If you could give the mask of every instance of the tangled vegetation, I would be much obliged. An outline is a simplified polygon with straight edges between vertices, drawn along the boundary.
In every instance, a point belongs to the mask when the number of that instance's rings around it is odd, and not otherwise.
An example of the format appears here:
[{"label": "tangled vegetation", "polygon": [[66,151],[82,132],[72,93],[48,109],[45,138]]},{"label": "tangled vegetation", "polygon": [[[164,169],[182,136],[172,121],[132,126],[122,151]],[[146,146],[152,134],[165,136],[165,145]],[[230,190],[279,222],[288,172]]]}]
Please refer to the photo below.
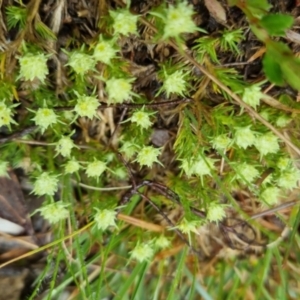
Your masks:
[{"label": "tangled vegetation", "polygon": [[2,264],[0,268],[36,253],[44,264],[26,294],[27,299],[58,299],[62,293],[68,293],[68,299],[217,299],[296,299],[300,296],[299,277],[298,197],[299,165],[299,111],[300,71],[298,22],[299,8],[293,1],[244,0],[212,1],[92,1],[8,1],[2,3],[2,19],[0,35],[1,59],[0,104],[0,176],[7,176],[8,167],[22,170],[28,191],[37,198],[42,198],[42,205],[32,212],[31,217],[43,218],[49,225],[38,230],[33,222],[33,230],[51,233],[51,242],[35,239],[37,248]]}]

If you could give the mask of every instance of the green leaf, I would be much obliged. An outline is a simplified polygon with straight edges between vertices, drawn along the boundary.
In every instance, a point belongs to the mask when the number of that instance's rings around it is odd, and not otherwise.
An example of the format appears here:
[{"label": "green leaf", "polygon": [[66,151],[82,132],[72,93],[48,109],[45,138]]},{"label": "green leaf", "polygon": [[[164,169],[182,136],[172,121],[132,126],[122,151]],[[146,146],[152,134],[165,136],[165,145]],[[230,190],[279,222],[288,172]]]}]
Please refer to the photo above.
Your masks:
[{"label": "green leaf", "polygon": [[269,34],[273,36],[283,36],[285,35],[285,31],[290,28],[293,24],[294,20],[292,16],[281,14],[268,14],[261,19],[260,24],[262,27],[266,29]]},{"label": "green leaf", "polygon": [[264,57],[263,60],[263,69],[268,79],[273,83],[280,86],[284,85],[284,80],[282,72],[280,66],[274,58],[274,57],[267,52]]},{"label": "green leaf", "polygon": [[299,91],[300,91],[300,60],[296,58],[295,58],[293,59],[292,59],[281,62],[281,69],[284,75],[284,77],[288,84]]},{"label": "green leaf", "polygon": [[263,16],[269,11],[272,6],[272,5],[269,4],[267,0],[246,0],[246,4],[244,4],[244,8],[245,7],[255,16],[259,18]]},{"label": "green leaf", "polygon": [[50,28],[46,26],[43,22],[38,22],[35,24],[35,28],[37,32],[42,38],[47,39],[56,40],[56,36],[55,35],[51,30]]}]

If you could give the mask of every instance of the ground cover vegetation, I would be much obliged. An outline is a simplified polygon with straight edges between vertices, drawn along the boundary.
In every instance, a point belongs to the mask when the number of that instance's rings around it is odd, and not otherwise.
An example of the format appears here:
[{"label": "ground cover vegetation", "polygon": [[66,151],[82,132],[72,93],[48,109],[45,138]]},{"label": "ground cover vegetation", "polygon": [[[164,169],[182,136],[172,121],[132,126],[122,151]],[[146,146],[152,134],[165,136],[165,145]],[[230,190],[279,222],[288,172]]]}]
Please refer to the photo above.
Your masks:
[{"label": "ground cover vegetation", "polygon": [[[298,227],[300,218],[298,205],[300,100],[299,17],[300,4],[296,1],[239,0],[143,1],[100,0],[96,1],[14,1],[1,1],[0,48],[0,175],[4,178],[19,176],[25,199],[21,210],[14,208],[24,221],[21,225],[30,239],[20,252],[0,257],[2,269],[13,266],[31,270],[31,276],[22,294],[23,299],[298,299],[300,268]],[[38,204],[30,210],[29,199]],[[30,218],[26,216],[25,206],[30,211]],[[2,201],[2,218],[6,209]]]}]

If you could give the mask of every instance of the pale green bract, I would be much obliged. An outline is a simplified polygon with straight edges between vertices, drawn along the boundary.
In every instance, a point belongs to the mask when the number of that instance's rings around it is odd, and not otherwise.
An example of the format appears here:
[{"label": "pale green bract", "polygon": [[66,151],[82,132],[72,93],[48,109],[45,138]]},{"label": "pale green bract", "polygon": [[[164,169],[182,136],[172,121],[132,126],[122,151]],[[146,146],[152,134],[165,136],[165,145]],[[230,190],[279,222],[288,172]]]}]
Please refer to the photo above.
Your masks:
[{"label": "pale green bract", "polygon": [[99,104],[99,102],[96,97],[88,96],[79,96],[77,100],[77,104],[75,106],[74,110],[78,116],[83,117],[87,117],[91,119],[97,116],[97,111]]},{"label": "pale green bract", "polygon": [[59,202],[52,203],[44,206],[36,210],[35,212],[40,212],[40,213],[43,217],[46,220],[51,224],[55,224],[69,217],[69,211],[65,208],[69,206],[69,205],[62,202],[63,201],[57,201]]},{"label": "pale green bract", "polygon": [[102,230],[103,231],[112,226],[112,227],[116,227],[116,223],[115,223],[117,212],[113,210],[104,209],[102,210],[95,208],[96,212],[97,211],[94,216],[94,219],[98,230]]},{"label": "pale green bract", "polygon": [[106,89],[108,96],[108,102],[111,103],[122,103],[126,100],[130,100],[132,92],[131,93],[132,86],[131,82],[135,79],[115,78],[114,77],[106,81]]},{"label": "pale green bract", "polygon": [[33,193],[36,195],[41,196],[46,195],[53,196],[58,189],[58,180],[56,175],[51,175],[47,172],[44,172],[38,177],[37,178],[33,185],[34,185]]},{"label": "pale green bract", "polygon": [[72,52],[70,56],[67,65],[71,67],[75,72],[76,73],[80,75],[83,75],[89,71],[93,70],[95,66],[95,61],[93,57],[87,54],[79,52]]},{"label": "pale green bract", "polygon": [[246,126],[248,127],[237,127],[235,133],[234,138],[236,145],[240,147],[241,148],[245,149],[250,146],[252,146],[255,142],[256,138],[255,133],[251,130],[250,126]]},{"label": "pale green bract", "polygon": [[75,160],[71,160],[67,162],[65,166],[65,172],[71,174],[77,172],[80,168],[80,164]]},{"label": "pale green bract", "polygon": [[170,6],[166,11],[166,15],[163,19],[165,24],[163,37],[161,38],[166,39],[170,37],[177,37],[183,33],[192,33],[198,30],[197,26],[195,24],[192,19],[194,12],[192,6],[188,5],[186,1],[184,1],[175,6]]},{"label": "pale green bract", "polygon": [[130,253],[131,253],[131,259],[133,259],[139,261],[139,262],[148,261],[152,258],[154,254],[154,250],[152,246],[148,243],[138,243],[135,247]]},{"label": "pale green bract", "polygon": [[19,79],[20,77],[21,79],[33,81],[35,78],[39,79],[43,84],[49,72],[47,65],[48,56],[47,56],[43,53],[35,54],[29,53],[27,53],[23,56],[18,58],[20,65]]},{"label": "pale green bract", "polygon": [[55,149],[57,153],[62,155],[64,157],[68,157],[71,155],[71,151],[75,146],[75,145],[71,138],[67,136],[66,137],[62,137],[56,144],[56,148]]},{"label": "pale green bract", "polygon": [[268,187],[261,193],[260,197],[264,200],[263,204],[272,205],[276,204],[278,203],[278,199],[280,194],[280,189],[277,187]]},{"label": "pale green bract", "polygon": [[116,56],[116,52],[117,52],[114,48],[112,43],[108,41],[102,40],[100,40],[97,44],[94,49],[93,57],[98,61],[100,61],[106,64],[110,64],[111,60]]},{"label": "pale green bract", "polygon": [[262,156],[263,156],[269,153],[276,153],[278,152],[280,148],[278,143],[278,139],[273,133],[269,132],[256,138],[255,142],[255,146]]},{"label": "pale green bract", "polygon": [[151,167],[155,162],[160,163],[158,160],[158,156],[160,155],[161,151],[162,150],[158,148],[154,148],[153,146],[146,146],[142,148],[139,150],[136,160],[140,165],[140,166],[144,166]]},{"label": "pale green bract", "polygon": [[138,16],[136,15],[131,14],[128,10],[122,9],[115,11],[110,11],[110,14],[114,20],[113,27],[115,34],[121,34],[125,36],[127,36],[130,34],[137,34],[137,24]]},{"label": "pale green bract", "polygon": [[225,209],[226,205],[224,205],[214,202],[213,202],[209,204],[207,212],[207,220],[209,220],[211,222],[218,222],[225,218],[226,214]]},{"label": "pale green bract", "polygon": [[35,121],[35,124],[41,128],[42,133],[50,126],[58,122],[57,117],[57,116],[54,111],[54,110],[46,108],[39,108],[36,113],[35,117],[31,120]]},{"label": "pale green bract", "polygon": [[90,177],[98,177],[102,175],[102,174],[106,169],[107,168],[105,163],[101,161],[97,160],[91,162],[87,165],[86,172],[87,176]]}]

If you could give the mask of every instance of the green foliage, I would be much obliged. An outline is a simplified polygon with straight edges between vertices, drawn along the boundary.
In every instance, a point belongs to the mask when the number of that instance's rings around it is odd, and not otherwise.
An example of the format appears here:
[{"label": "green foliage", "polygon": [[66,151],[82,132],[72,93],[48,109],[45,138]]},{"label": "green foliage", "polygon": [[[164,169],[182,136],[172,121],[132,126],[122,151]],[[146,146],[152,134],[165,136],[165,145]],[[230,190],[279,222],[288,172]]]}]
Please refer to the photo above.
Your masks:
[{"label": "green foliage", "polygon": [[260,21],[260,25],[265,29],[266,29],[270,36],[285,36],[285,30],[290,29],[294,22],[294,21],[293,17],[287,15],[279,14],[268,14],[263,17]]},{"label": "green foliage", "polygon": [[[79,299],[103,299],[113,296],[117,299],[142,299],[147,294],[152,299],[230,299],[236,295],[242,299],[249,289],[254,295],[271,297],[284,294],[284,289],[275,286],[272,293],[267,284],[258,279],[261,273],[266,280],[273,259],[281,263],[280,253],[270,252],[258,262],[236,260],[224,253],[227,247],[255,251],[276,236],[269,228],[264,228],[253,216],[258,212],[281,204],[297,186],[300,176],[290,150],[281,140],[297,142],[300,123],[296,116],[299,108],[293,92],[278,87],[288,85],[300,91],[300,61],[284,41],[278,41],[293,24],[293,17],[268,13],[271,7],[267,0],[230,0],[229,4],[238,6],[248,17],[249,27],[221,29],[209,34],[197,26],[194,19],[197,12],[190,1],[175,1],[175,6],[165,2],[140,14],[131,12],[129,1],[127,8],[102,10],[98,28],[91,30],[88,25],[74,22],[74,37],[64,40],[64,49],[52,48],[58,45],[50,20],[44,20],[40,8],[32,9],[33,1],[25,7],[8,6],[6,10],[6,28],[21,30],[11,49],[1,55],[0,108],[0,172],[5,175],[7,166],[22,168],[31,185],[34,194],[44,199],[42,207],[36,210],[51,224],[54,241],[45,247],[51,249],[46,271],[53,275],[46,297],[58,299],[68,285],[76,285]],[[265,78],[258,63],[254,74],[248,74],[252,62],[245,60],[246,34],[250,26],[256,37],[255,46],[265,44],[266,52],[262,61]],[[198,258],[203,262],[214,260],[214,276],[200,273]],[[262,240],[243,238],[251,227]],[[64,276],[59,282],[55,279],[61,263],[66,266]],[[296,275],[281,271],[280,279],[284,282]],[[269,92],[270,82],[279,86]],[[236,227],[229,224],[235,220],[240,221]],[[239,274],[235,269],[243,273],[243,283]],[[283,129],[288,138],[279,134]],[[281,93],[278,101],[272,98]],[[159,248],[157,240],[165,246]],[[196,280],[198,273],[203,280]],[[38,286],[32,296],[36,297]]]},{"label": "green foliage", "polygon": [[26,8],[13,6],[9,6],[6,8],[6,12],[8,29],[12,29],[14,27],[20,26],[20,28],[24,29],[26,24],[27,15],[27,11]]}]

